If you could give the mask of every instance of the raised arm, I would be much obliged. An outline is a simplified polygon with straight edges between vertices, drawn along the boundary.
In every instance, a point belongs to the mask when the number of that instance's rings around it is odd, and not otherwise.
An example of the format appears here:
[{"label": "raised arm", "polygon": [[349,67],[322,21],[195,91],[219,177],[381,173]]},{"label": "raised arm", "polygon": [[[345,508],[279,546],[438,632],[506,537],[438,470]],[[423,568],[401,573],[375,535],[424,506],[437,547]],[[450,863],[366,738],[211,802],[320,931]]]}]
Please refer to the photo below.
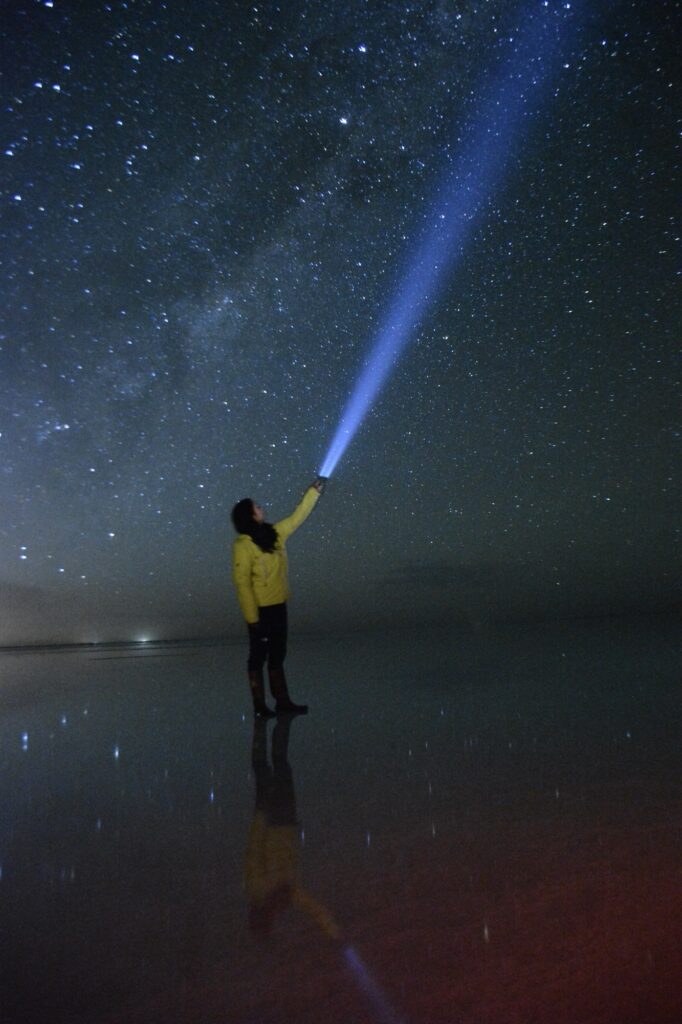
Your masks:
[{"label": "raised arm", "polygon": [[284,519],[276,523],[275,527],[283,543],[307,518],[319,499],[322,488],[321,482],[315,481],[306,491],[301,501],[292,514]]},{"label": "raised arm", "polygon": [[250,547],[245,538],[238,537],[233,544],[233,577],[241,610],[248,624],[256,624],[259,620],[259,611],[252,585],[252,560]]},{"label": "raised arm", "polygon": [[310,916],[331,939],[341,939],[341,932],[333,916],[325,906],[316,900],[302,887],[296,885],[293,892],[293,903]]}]

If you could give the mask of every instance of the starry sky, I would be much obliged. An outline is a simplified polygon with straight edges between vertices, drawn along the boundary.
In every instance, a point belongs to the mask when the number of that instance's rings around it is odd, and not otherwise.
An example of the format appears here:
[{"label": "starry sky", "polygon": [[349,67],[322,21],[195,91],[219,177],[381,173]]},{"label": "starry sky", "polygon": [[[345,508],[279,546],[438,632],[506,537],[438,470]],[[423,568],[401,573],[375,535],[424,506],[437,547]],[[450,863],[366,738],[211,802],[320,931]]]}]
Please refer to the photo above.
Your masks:
[{"label": "starry sky", "polygon": [[404,621],[484,623],[503,618],[657,609],[675,601],[675,354],[679,320],[674,221],[679,138],[676,116],[676,3],[473,0],[287,0],[283,3],[19,0],[3,7],[2,44],[0,419],[0,645],[242,635],[243,626],[230,578],[231,506],[247,494],[260,502],[273,522],[290,512],[317,471],[394,292],[399,287],[447,167],[460,159],[488,88],[533,19],[545,18],[561,43],[561,59],[539,88],[529,92],[500,177],[476,215],[466,242],[306,525],[290,540],[292,629],[313,630]]}]

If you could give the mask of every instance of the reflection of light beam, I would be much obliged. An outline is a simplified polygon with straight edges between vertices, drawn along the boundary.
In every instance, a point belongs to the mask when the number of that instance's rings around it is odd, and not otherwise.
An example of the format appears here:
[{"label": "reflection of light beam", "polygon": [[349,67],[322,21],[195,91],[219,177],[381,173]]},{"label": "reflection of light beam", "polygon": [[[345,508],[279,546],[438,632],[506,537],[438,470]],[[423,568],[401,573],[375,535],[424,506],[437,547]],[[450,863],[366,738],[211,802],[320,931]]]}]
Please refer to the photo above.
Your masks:
[{"label": "reflection of light beam", "polygon": [[347,945],[344,949],[344,957],[356,980],[369,999],[378,1015],[377,1019],[383,1024],[405,1024],[404,1019],[397,1014],[390,1005],[386,997],[378,984],[370,974],[355,949]]},{"label": "reflection of light beam", "polygon": [[415,255],[407,267],[397,287],[383,324],[342,414],[340,422],[320,470],[322,476],[329,477],[363,420],[453,264],[459,258],[484,204],[498,185],[509,162],[513,147],[531,113],[530,104],[538,106],[541,85],[547,82],[560,60],[567,19],[577,20],[571,9],[572,3],[545,0],[540,8],[526,11],[523,31],[513,43],[512,55],[484,89],[477,113],[466,132],[459,158],[448,168]]}]

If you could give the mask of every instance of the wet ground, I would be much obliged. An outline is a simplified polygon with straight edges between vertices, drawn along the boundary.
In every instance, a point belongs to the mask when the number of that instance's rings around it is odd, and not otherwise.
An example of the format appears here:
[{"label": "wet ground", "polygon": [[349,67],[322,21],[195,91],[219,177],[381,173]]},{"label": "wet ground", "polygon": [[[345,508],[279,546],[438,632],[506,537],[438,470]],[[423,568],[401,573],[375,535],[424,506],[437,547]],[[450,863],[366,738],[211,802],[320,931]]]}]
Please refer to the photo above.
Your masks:
[{"label": "wet ground", "polygon": [[0,879],[1,1003],[3,1024],[284,1024],[378,1022],[387,1024],[673,1024],[682,1019],[682,728],[675,624],[662,619],[497,630],[291,639],[288,672],[292,695],[311,704],[309,716],[254,725],[249,709],[242,646],[132,648],[0,655],[0,738],[1,788]]}]

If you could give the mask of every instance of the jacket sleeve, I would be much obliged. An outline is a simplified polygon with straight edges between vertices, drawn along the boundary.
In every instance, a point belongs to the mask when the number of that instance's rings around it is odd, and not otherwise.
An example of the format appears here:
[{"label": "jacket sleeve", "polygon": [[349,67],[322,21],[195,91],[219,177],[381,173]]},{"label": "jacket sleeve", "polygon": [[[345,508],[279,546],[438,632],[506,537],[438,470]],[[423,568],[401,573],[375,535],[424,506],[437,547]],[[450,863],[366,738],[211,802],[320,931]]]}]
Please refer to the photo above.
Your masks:
[{"label": "jacket sleeve", "polygon": [[296,885],[293,895],[293,901],[295,905],[307,913],[321,928],[330,938],[338,939],[342,936],[340,930],[335,920],[326,907],[317,901],[305,890]]},{"label": "jacket sleeve", "polygon": [[280,521],[274,525],[283,544],[289,536],[305,521],[312,511],[316,504],[320,496],[319,492],[312,486],[305,493],[302,500],[291,515]]},{"label": "jacket sleeve", "polygon": [[233,542],[233,580],[235,585],[240,606],[247,623],[252,624],[259,622],[259,612],[252,584],[252,557],[249,545],[238,538]]}]

